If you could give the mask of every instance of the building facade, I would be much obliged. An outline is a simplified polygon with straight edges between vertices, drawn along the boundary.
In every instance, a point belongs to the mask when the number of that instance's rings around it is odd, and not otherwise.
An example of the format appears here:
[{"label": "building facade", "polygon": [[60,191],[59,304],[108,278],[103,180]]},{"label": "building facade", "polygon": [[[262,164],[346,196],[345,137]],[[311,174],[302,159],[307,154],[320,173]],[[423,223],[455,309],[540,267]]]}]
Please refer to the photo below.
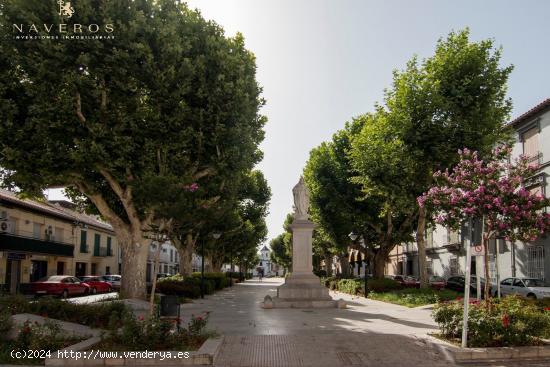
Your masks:
[{"label": "building facade", "polygon": [[270,256],[271,251],[268,247],[264,245],[260,251],[259,258],[260,258],[259,262],[253,270],[253,276],[259,276],[259,270],[262,269],[264,276],[277,276],[282,275],[282,272],[278,265],[273,263]]},{"label": "building facade", "polygon": [[[159,254],[159,261],[158,265],[157,274],[167,274],[174,275],[178,273],[180,269],[179,258],[179,254],[176,248],[170,241],[167,241],[162,244],[161,250]],[[154,266],[155,258],[157,251],[158,242],[152,241],[150,245],[148,256],[146,272],[146,278],[147,282],[150,282],[152,278],[151,276]]]},{"label": "building facade", "polygon": [[[514,130],[513,137],[514,143],[511,157],[513,161],[521,155],[527,156],[531,162],[537,163],[539,168],[537,172],[528,182],[527,189],[534,193],[538,193],[547,197],[550,191],[548,180],[550,173],[550,99],[547,99],[512,121],[507,125]],[[543,235],[535,241],[527,243],[517,242],[513,243],[500,239],[489,244],[490,276],[494,283],[497,279],[497,270],[499,279],[515,276],[520,277],[531,277],[541,279],[550,285],[550,254],[550,239],[549,235]],[[464,226],[460,231],[454,232],[438,225],[433,230],[428,230],[426,238],[428,273],[446,278],[453,275],[463,274],[465,270],[465,240],[464,235],[468,231]],[[397,245],[389,259],[386,269],[387,274],[418,275],[418,257],[416,243]],[[472,273],[484,275],[483,256],[473,256],[471,265]],[[474,244],[481,243],[481,224],[476,222],[473,229],[473,236]]]},{"label": "building facade", "polygon": [[92,216],[80,213],[60,204],[19,198],[15,193],[0,189],[0,286],[7,292],[14,293],[24,290],[27,284],[49,275],[100,275],[116,273],[118,269],[119,248],[111,226]]}]

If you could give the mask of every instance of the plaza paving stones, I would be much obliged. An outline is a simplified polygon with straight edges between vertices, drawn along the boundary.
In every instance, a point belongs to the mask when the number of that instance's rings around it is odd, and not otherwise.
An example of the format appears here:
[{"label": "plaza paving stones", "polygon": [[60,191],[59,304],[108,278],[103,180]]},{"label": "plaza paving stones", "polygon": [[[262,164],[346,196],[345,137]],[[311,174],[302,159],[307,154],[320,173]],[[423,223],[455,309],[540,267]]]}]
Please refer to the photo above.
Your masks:
[{"label": "plaza paving stones", "polygon": [[420,310],[339,294],[332,294],[335,299],[344,298],[348,303],[348,309],[263,309],[259,306],[266,294],[276,295],[276,287],[282,283],[281,278],[266,278],[263,282],[248,281],[193,303],[183,305],[181,310],[184,321],[205,311],[211,311],[209,326],[226,337],[215,362],[216,366],[393,366],[411,366],[417,364],[424,366],[452,366],[438,349],[425,341],[427,333],[435,330],[435,325],[431,319],[429,310]]}]

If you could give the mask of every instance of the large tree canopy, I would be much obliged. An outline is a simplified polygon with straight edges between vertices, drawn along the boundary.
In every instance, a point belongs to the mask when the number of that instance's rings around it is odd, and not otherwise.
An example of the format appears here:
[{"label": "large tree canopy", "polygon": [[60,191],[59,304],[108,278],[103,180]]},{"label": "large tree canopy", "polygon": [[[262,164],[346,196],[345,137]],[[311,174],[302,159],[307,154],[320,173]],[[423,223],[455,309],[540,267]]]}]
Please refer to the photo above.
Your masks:
[{"label": "large tree canopy", "polygon": [[[72,1],[75,12],[70,19],[61,19],[52,3],[38,0],[9,0],[3,4],[1,24],[69,24],[66,35],[75,34],[71,24],[114,24],[113,39],[85,39],[45,38],[25,40],[15,38],[11,27],[3,27],[0,42],[0,160],[3,185],[34,193],[51,186],[71,186],[86,196],[114,227],[123,254],[123,294],[132,297],[143,297],[145,292],[145,267],[148,244],[143,235],[155,218],[163,218],[150,192],[158,191],[161,182],[180,183],[182,191],[194,184],[209,188],[213,181],[217,187],[250,170],[262,157],[257,145],[262,141],[265,118],[258,113],[263,101],[260,96],[261,89],[255,79],[255,58],[245,47],[242,36],[227,38],[219,26],[202,18],[200,14],[173,0],[110,1],[106,2]],[[54,27],[49,34],[61,36],[58,28]]]}]

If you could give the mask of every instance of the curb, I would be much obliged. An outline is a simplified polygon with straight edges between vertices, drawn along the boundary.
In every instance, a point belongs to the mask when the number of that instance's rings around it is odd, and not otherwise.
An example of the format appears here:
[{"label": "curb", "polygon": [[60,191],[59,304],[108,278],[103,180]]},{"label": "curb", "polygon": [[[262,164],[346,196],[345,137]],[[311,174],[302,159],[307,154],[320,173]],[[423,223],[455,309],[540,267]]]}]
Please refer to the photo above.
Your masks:
[{"label": "curb", "polygon": [[432,344],[437,349],[449,359],[450,358],[456,362],[460,363],[497,361],[502,360],[512,360],[516,361],[529,360],[550,360],[550,345],[540,346],[505,347],[471,348],[461,348],[430,336],[426,340]]}]

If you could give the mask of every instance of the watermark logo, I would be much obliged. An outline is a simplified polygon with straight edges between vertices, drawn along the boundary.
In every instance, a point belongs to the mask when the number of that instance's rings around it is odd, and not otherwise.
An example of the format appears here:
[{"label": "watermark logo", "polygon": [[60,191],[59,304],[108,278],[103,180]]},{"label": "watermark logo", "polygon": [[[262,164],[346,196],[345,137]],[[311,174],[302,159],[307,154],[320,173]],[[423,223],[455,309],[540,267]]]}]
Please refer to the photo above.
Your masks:
[{"label": "watermark logo", "polygon": [[70,2],[66,2],[62,0],[60,0],[57,2],[59,5],[59,13],[57,13],[61,16],[64,16],[70,19],[75,12],[74,8],[72,7]]}]

